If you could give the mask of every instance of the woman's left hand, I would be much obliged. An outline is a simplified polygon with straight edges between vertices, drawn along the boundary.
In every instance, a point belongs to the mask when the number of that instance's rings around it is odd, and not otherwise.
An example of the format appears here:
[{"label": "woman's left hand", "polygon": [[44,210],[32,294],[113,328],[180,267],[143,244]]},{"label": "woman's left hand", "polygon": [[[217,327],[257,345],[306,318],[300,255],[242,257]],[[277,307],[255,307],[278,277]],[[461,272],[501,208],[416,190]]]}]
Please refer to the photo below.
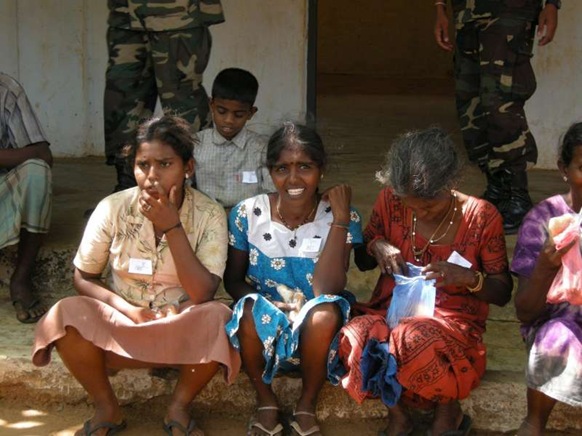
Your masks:
[{"label": "woman's left hand", "polygon": [[329,201],[334,219],[334,222],[345,224],[349,224],[350,220],[351,189],[351,188],[348,184],[340,184],[329,188],[322,195],[322,199]]},{"label": "woman's left hand", "polygon": [[176,186],[172,186],[169,195],[157,181],[154,185],[157,191],[157,195],[151,195],[145,190],[141,190],[139,200],[140,212],[147,218],[159,229],[166,229],[171,227],[180,221],[179,213],[177,207],[177,190]]},{"label": "woman's left hand", "polygon": [[446,261],[439,261],[425,266],[422,271],[426,278],[427,279],[436,279],[436,287],[452,286],[465,287],[475,286],[475,271]]}]

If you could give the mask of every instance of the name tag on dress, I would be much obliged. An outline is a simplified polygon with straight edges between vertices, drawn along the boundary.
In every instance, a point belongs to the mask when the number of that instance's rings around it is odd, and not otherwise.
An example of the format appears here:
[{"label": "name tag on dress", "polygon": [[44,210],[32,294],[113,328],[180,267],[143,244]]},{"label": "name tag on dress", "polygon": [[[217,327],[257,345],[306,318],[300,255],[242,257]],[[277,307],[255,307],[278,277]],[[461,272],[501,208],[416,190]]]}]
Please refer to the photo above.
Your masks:
[{"label": "name tag on dress", "polygon": [[258,183],[258,179],[255,171],[243,171],[242,182],[242,183],[249,184],[254,184]]},{"label": "name tag on dress", "polygon": [[129,258],[129,268],[128,272],[131,273],[146,275],[152,275],[153,273],[152,261],[147,259],[141,259]]},{"label": "name tag on dress", "polygon": [[302,240],[300,248],[300,252],[307,257],[315,257],[320,251],[322,240],[321,238],[306,238]]}]

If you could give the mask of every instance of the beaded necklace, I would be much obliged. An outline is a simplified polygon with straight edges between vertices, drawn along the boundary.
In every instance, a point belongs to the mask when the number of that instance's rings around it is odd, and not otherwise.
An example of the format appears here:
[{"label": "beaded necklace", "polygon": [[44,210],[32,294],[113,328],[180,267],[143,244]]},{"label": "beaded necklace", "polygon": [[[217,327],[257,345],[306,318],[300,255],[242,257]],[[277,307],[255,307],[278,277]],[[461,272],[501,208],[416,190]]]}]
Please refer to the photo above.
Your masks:
[{"label": "beaded necklace", "polygon": [[301,223],[293,227],[285,220],[280,211],[280,197],[279,195],[276,205],[276,211],[279,218],[284,226],[290,230],[293,231],[297,230],[299,227],[309,222],[310,219],[317,207],[318,203],[317,197],[316,196],[315,203],[315,204],[313,208]]},{"label": "beaded necklace", "polygon": [[[457,197],[455,192],[453,192],[451,202],[447,212],[435,230],[429,238],[426,244],[420,249],[417,248],[415,244],[417,220],[415,212],[412,213],[412,230],[411,235],[412,253],[416,262],[420,262],[421,258],[428,249],[430,245],[442,240],[448,233],[454,222],[454,220],[457,210]],[[452,208],[452,214],[447,227],[443,234],[435,239],[435,237],[449,216],[451,210]]]}]

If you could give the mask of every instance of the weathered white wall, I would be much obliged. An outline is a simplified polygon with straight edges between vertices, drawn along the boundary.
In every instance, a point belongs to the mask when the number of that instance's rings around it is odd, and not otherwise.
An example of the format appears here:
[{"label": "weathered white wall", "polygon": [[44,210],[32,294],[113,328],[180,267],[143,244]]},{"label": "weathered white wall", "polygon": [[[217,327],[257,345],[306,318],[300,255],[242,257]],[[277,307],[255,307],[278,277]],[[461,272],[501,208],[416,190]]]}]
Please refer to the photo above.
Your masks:
[{"label": "weathered white wall", "polygon": [[[102,101],[106,60],[105,36],[107,12],[105,0],[0,0],[0,70],[13,75],[23,83],[53,144],[53,150],[57,156],[101,155],[103,147],[102,130]],[[209,89],[212,79],[221,68],[237,66],[253,71],[259,79],[260,87],[257,103],[259,110],[251,125],[256,129],[267,133],[283,119],[304,119],[306,84],[306,0],[223,0],[227,22],[212,28],[214,44],[211,60],[205,76],[205,86]],[[538,79],[538,90],[526,107],[531,127],[540,148],[539,167],[555,168],[555,150],[559,137],[573,121],[582,119],[582,29],[576,18],[582,16],[582,1],[566,1],[559,15],[559,26],[555,41],[548,46],[537,49],[533,60]]]},{"label": "weathered white wall", "polygon": [[[51,141],[56,156],[103,155],[102,108],[105,69],[107,60],[105,40],[107,9],[105,0],[0,0],[0,70],[16,77],[24,86]],[[205,75],[205,85],[208,91],[214,77],[221,68],[236,66],[248,69],[258,77],[260,88],[257,103],[259,110],[251,125],[258,131],[269,132],[284,119],[304,120],[306,100],[306,0],[223,0],[226,22],[211,28],[214,44],[210,63]]]},{"label": "weathered white wall", "polygon": [[559,13],[558,29],[555,38],[549,45],[542,47],[536,47],[533,63],[537,78],[538,86],[536,93],[527,103],[526,110],[530,127],[536,139],[539,150],[538,168],[556,169],[557,146],[561,136],[573,122],[582,122],[582,27],[579,22],[582,15],[582,1],[564,1]]}]

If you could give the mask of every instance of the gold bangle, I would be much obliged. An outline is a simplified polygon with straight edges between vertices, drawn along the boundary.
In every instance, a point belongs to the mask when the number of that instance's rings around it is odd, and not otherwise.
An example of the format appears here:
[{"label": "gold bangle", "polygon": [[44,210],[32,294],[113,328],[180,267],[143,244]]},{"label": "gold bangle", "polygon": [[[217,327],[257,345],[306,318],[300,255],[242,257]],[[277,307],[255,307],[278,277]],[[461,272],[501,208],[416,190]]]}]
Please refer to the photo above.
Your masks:
[{"label": "gold bangle", "polygon": [[349,230],[349,226],[345,225],[332,223],[331,225],[330,223],[330,227],[334,227],[343,229],[347,231]]},{"label": "gold bangle", "polygon": [[332,222],[328,224],[330,225],[328,226],[333,227],[343,228],[347,230],[349,229],[349,224],[341,223]]},{"label": "gold bangle", "polygon": [[476,293],[480,291],[483,287],[485,277],[484,277],[483,273],[479,271],[475,271],[475,274],[478,280],[478,284],[473,287],[467,286],[466,289],[471,293]]}]

